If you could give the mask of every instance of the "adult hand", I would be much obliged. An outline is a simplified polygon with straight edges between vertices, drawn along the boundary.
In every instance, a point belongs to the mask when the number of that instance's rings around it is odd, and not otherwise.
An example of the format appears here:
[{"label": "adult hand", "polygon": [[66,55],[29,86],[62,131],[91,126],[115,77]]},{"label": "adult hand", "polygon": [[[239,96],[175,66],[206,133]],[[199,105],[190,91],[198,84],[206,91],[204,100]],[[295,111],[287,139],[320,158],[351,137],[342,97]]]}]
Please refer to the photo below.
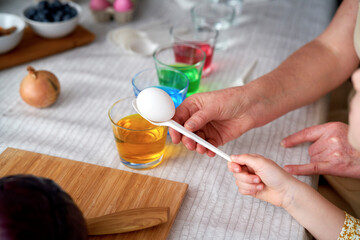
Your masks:
[{"label": "adult hand", "polygon": [[259,155],[251,154],[245,154],[243,155],[232,155],[231,158],[232,162],[228,162],[228,168],[234,175],[240,193],[246,195],[250,195],[257,198],[271,203],[277,206],[287,208],[291,202],[299,184],[298,180],[293,177],[274,162]]},{"label": "adult hand", "polygon": [[292,147],[305,142],[315,142],[309,147],[308,151],[310,156],[310,163],[302,165],[288,165],[283,168],[290,173],[297,175],[304,175],[323,174],[356,178],[360,178],[360,153],[351,147],[348,141],[348,125],[340,122],[331,122],[325,124],[309,127],[291,135],[283,139],[281,143],[284,147]]},{"label": "adult hand", "polygon": [[[215,146],[220,146],[238,137],[246,131],[254,127],[255,122],[249,114],[250,104],[242,87],[237,87],[211,92],[195,94],[185,99],[183,103],[176,109],[176,113],[173,119],[187,129],[195,133]],[[185,146],[190,150],[195,150],[202,154],[206,153],[211,157],[215,156],[215,153],[214,153],[172,129],[169,130],[173,143],[177,144],[182,141]]]}]

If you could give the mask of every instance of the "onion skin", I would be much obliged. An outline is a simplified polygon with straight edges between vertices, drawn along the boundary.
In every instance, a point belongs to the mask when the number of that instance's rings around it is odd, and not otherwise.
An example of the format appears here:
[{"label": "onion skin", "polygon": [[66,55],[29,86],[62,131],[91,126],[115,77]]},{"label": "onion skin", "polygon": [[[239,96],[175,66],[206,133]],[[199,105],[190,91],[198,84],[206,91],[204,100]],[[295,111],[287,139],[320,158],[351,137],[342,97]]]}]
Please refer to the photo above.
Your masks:
[{"label": "onion skin", "polygon": [[27,76],[25,76],[20,85],[20,95],[25,102],[30,105],[36,107],[40,108],[44,108],[49,106],[55,103],[60,93],[60,84],[56,76],[52,73],[48,71],[42,70],[37,71],[30,66],[26,68],[29,72]]}]

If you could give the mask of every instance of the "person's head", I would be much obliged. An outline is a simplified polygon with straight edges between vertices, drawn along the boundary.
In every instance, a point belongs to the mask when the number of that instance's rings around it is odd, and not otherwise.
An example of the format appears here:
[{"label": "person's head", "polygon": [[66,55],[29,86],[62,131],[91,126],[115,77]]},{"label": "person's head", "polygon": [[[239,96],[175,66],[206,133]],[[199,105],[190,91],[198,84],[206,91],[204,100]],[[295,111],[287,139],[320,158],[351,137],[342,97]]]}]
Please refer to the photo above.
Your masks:
[{"label": "person's head", "polygon": [[356,92],[351,102],[350,112],[349,117],[349,126],[350,124],[348,136],[349,142],[352,146],[354,148],[360,151],[360,70],[359,68],[352,76],[352,80],[354,88]]}]

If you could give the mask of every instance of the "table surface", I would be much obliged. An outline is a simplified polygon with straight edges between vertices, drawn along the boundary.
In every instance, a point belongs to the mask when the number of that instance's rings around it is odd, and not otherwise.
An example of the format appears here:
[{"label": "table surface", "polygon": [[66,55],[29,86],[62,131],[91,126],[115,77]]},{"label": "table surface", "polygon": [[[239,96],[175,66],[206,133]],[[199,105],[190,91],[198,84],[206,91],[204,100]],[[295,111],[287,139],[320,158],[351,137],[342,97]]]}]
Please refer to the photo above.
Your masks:
[{"label": "table surface", "polygon": [[[139,0],[139,5],[133,22],[125,25],[114,23],[96,23],[88,10],[88,1],[77,1],[84,7],[80,22],[84,27],[96,34],[96,40],[89,45],[0,71],[0,153],[8,147],[12,147],[139,173],[189,184],[188,191],[169,235],[169,239],[309,239],[309,233],[283,209],[251,197],[239,194],[233,176],[227,169],[227,163],[220,157],[211,158],[189,151],[182,145],[174,145],[169,138],[164,162],[155,169],[138,172],[124,167],[119,160],[107,112],[112,103],[121,98],[133,95],[131,77],[140,70],[154,66],[152,57],[126,56],[105,37],[108,31],[121,27],[128,27],[136,29],[145,29],[164,42],[169,40],[166,32],[171,25],[178,23],[178,19],[190,22],[190,14],[188,10],[183,10],[173,1],[151,0]],[[250,80],[269,72],[295,50],[318,35],[328,24],[333,15],[336,1],[320,0],[315,1],[309,0],[249,0],[244,2],[242,14],[232,31],[235,41],[228,51],[216,51],[213,59],[214,67],[213,73],[202,81],[201,90],[208,91],[230,87],[246,67],[254,60],[258,61],[256,68],[250,76]],[[280,148],[280,140],[290,134],[309,126],[321,123],[325,120],[327,103],[324,99],[310,105],[291,112],[263,127],[252,130],[220,148],[228,154],[255,153],[263,155],[276,161],[278,165],[308,163],[307,144],[289,149]],[[37,109],[24,104],[19,95],[19,85],[23,77],[27,74],[25,67],[31,64],[35,69],[45,69],[56,74],[61,82],[61,94],[55,105],[45,109]],[[29,4],[24,1],[0,1],[0,11],[18,14]],[[297,178],[316,188],[317,177],[300,176]]]}]

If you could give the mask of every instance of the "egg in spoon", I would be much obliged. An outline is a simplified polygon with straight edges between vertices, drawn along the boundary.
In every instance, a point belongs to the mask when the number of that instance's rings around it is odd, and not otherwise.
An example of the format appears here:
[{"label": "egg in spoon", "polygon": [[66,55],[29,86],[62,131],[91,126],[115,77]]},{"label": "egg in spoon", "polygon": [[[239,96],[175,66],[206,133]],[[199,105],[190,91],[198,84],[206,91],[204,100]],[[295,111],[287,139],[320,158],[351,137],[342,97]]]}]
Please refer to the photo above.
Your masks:
[{"label": "egg in spoon", "polygon": [[222,157],[228,161],[231,161],[230,156],[197,135],[184,128],[183,126],[172,120],[172,118],[175,114],[175,106],[170,96],[163,90],[155,87],[150,87],[152,88],[147,88],[140,92],[137,98],[133,100],[132,104],[135,110],[145,119],[151,123],[155,125],[162,126],[167,126],[172,128],[182,134],[188,137],[210,150]]}]

